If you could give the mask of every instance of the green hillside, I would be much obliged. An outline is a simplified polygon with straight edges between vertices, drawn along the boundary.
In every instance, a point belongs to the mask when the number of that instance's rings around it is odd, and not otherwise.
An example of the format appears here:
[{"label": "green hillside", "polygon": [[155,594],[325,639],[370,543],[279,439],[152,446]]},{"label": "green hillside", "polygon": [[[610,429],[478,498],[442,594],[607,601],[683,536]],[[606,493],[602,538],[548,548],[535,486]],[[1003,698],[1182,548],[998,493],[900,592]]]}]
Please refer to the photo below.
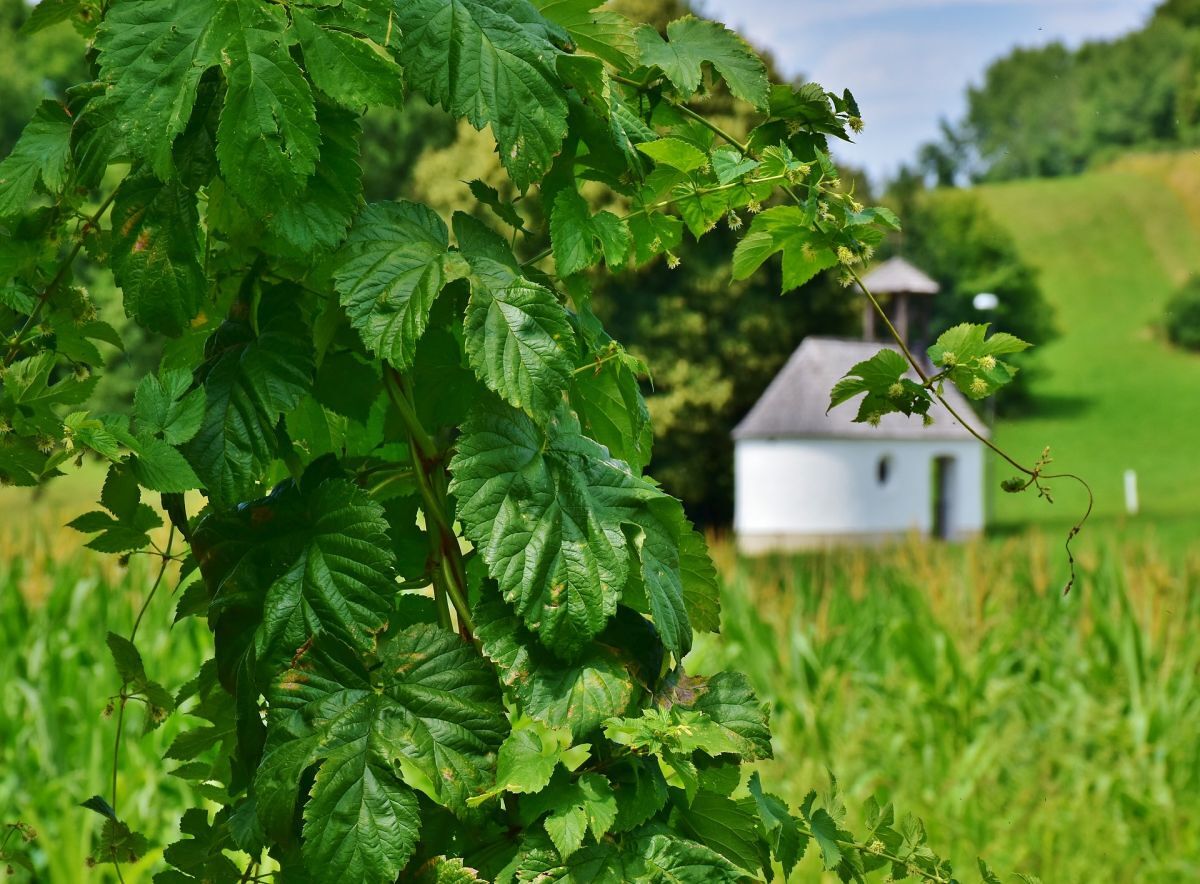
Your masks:
[{"label": "green hillside", "polygon": [[[1131,157],[1109,167],[1072,178],[1022,181],[979,188],[980,196],[1015,239],[1024,257],[1040,271],[1043,288],[1064,334],[1039,353],[1033,389],[1039,404],[1035,415],[1000,424],[997,442],[1030,463],[1046,444],[1051,444],[1056,467],[1085,474],[1095,489],[1098,516],[1118,517],[1124,512],[1122,474],[1127,467],[1137,470],[1144,520],[1166,522],[1200,514],[1200,356],[1170,348],[1159,329],[1164,303],[1188,275],[1200,270],[1200,157],[1184,153]],[[1083,504],[1083,494],[1059,482],[1053,507],[1027,495],[998,495],[993,512],[995,522],[1062,521],[1072,518]],[[998,464],[993,478],[1006,475]]]}]

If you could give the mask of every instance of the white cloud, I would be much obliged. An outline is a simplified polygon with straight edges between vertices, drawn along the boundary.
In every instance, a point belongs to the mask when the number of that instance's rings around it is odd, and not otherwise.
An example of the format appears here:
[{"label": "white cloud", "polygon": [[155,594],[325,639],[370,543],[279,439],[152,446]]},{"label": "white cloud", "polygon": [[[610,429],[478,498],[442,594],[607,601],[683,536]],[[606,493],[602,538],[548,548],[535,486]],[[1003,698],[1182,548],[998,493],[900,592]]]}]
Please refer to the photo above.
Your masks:
[{"label": "white cloud", "polygon": [[838,154],[878,175],[893,171],[899,163],[911,159],[918,145],[936,135],[939,118],[957,118],[963,111],[966,85],[979,81],[988,64],[1015,46],[1031,46],[1061,40],[1073,45],[1088,39],[1108,38],[1142,25],[1158,0],[706,0],[705,9],[771,51],[783,72],[789,75],[804,74],[832,89],[851,88],[862,106],[868,127],[856,145],[840,150]]}]

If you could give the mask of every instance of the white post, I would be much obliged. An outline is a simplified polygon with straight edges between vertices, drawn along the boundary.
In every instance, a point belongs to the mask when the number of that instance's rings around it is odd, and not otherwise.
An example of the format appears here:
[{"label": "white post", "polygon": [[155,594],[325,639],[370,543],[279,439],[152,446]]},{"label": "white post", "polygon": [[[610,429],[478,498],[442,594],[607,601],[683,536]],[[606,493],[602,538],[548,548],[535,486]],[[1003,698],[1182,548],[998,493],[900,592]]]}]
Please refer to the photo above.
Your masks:
[{"label": "white post", "polygon": [[1129,515],[1137,515],[1139,507],[1136,470],[1128,469],[1124,473],[1124,489],[1126,510]]}]

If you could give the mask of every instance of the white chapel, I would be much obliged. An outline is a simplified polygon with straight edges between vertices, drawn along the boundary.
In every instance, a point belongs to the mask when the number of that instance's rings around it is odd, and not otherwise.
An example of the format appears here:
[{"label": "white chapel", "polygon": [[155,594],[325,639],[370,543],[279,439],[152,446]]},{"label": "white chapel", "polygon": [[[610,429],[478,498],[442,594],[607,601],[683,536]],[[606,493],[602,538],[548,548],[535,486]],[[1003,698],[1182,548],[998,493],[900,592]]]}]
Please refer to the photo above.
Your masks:
[{"label": "white chapel", "polygon": [[[851,401],[826,412],[831,388],[852,366],[873,356],[884,344],[872,340],[874,325],[864,316],[864,340],[807,337],[733,432],[735,447],[735,529],[740,550],[751,553],[857,543],[878,543],[913,532],[954,541],[980,533],[984,525],[984,447],[936,401],[931,409],[932,425],[896,413],[885,416],[877,427],[853,422],[858,403]],[[899,257],[878,266],[864,281],[884,304],[893,323],[907,340],[910,325],[927,311],[928,297],[937,292],[937,283]],[[955,410],[984,436],[988,431],[962,395],[948,385],[944,394]]]}]

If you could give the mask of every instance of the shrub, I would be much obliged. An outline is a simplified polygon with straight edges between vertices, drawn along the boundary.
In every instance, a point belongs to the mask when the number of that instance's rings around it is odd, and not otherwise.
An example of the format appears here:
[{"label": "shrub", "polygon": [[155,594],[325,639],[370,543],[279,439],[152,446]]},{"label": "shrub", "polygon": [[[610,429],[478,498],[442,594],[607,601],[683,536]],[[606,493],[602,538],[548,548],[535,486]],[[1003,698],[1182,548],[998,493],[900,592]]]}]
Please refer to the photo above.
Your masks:
[{"label": "shrub", "polygon": [[1178,346],[1195,351],[1200,351],[1200,276],[1192,276],[1171,299],[1166,306],[1164,314],[1164,324],[1169,340]]}]

